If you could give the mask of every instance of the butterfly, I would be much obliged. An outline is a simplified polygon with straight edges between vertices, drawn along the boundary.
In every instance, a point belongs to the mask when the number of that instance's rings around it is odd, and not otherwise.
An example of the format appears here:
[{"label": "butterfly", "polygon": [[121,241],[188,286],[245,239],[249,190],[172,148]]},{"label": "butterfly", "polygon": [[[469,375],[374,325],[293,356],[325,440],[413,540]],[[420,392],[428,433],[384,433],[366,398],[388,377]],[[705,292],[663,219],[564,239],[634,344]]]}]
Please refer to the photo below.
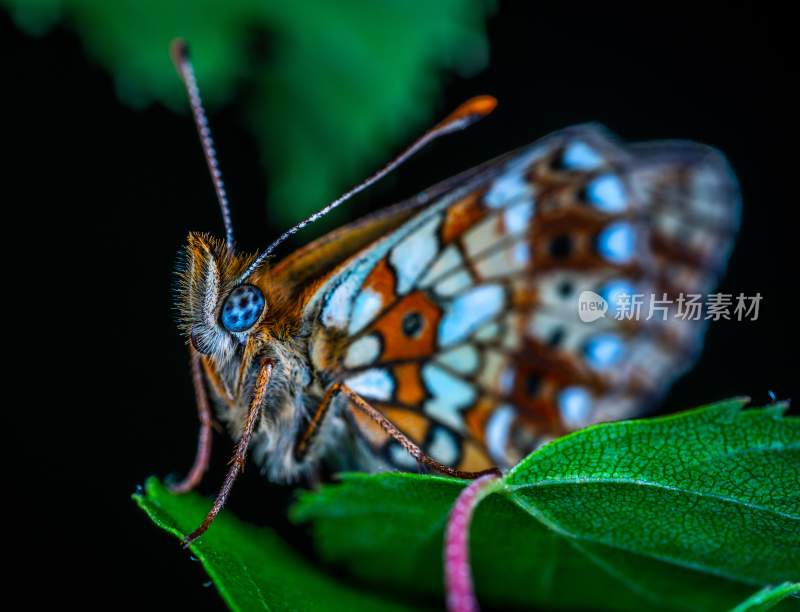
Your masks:
[{"label": "butterfly", "polygon": [[313,473],[322,462],[340,469],[417,470],[422,465],[456,476],[471,477],[511,466],[547,440],[597,422],[635,416],[659,398],[696,357],[702,342],[704,322],[674,319],[635,320],[606,316],[587,324],[578,317],[578,297],[588,290],[604,299],[613,313],[620,295],[702,293],[713,288],[726,263],[738,224],[739,197],[735,177],[721,153],[689,141],[625,145],[597,124],[567,128],[446,181],[401,204],[384,209],[326,235],[273,264],[274,246],[392,169],[434,138],[461,128],[491,111],[495,101],[482,96],[465,104],[375,175],[285,234],[258,256],[235,250],[228,206],[192,67],[184,45],[176,45],[174,58],[184,80],[223,213],[227,239],[190,233],[179,274],[178,302],[182,329],[190,340],[192,369],[201,424],[197,458],[189,476],[172,488],[182,492],[196,485],[208,465],[212,419],[208,391],[213,395],[217,416],[238,442],[229,473],[205,521],[185,542],[202,534],[222,507],[249,451],[271,481],[290,481]]}]

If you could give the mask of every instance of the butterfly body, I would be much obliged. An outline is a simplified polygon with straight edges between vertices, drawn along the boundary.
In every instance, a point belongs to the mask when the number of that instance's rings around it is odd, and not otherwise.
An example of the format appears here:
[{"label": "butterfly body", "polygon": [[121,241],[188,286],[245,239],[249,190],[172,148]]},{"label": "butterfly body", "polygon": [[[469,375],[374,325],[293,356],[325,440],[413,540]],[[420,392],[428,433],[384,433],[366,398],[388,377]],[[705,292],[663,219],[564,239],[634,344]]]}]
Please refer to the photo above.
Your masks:
[{"label": "butterfly body", "polygon": [[190,236],[178,294],[183,326],[203,364],[206,381],[217,401],[217,415],[237,438],[242,429],[262,364],[271,363],[271,374],[252,434],[251,451],[270,479],[286,482],[313,471],[323,461],[358,469],[418,469],[418,463],[389,430],[357,407],[365,401],[435,461],[467,472],[509,466],[548,439],[595,422],[636,415],[658,398],[698,353],[704,328],[701,322],[617,320],[610,316],[587,324],[578,318],[577,297],[586,290],[605,297],[614,308],[614,294],[704,292],[712,288],[725,264],[738,220],[738,197],[734,178],[722,156],[709,148],[687,142],[624,146],[595,125],[563,130],[424,192],[420,196],[331,233],[274,265],[253,265],[254,257],[234,254],[223,242],[199,235]]}]

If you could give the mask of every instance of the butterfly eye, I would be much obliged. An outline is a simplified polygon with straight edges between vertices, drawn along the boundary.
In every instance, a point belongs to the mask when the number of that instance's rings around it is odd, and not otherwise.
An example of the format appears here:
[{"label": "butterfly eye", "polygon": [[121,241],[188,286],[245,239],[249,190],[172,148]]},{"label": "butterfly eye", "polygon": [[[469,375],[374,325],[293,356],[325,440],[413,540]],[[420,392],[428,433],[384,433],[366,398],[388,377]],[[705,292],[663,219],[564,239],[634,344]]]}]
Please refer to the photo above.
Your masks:
[{"label": "butterfly eye", "polygon": [[258,321],[265,307],[265,300],[262,291],[253,285],[244,284],[238,287],[231,292],[224,302],[220,316],[220,322],[227,331],[234,332],[243,332],[249,329]]}]

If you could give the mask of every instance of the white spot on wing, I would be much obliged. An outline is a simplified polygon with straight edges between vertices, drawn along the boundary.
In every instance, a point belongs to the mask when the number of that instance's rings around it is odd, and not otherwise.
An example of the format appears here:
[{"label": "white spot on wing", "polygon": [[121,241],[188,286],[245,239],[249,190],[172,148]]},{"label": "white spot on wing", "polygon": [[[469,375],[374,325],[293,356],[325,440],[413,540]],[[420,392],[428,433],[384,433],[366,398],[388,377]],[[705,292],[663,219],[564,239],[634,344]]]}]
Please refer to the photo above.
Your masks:
[{"label": "white spot on wing", "polygon": [[438,427],[432,431],[432,439],[427,448],[427,451],[430,456],[444,465],[455,466],[458,460],[459,454],[459,446],[452,433],[444,428]]},{"label": "white spot on wing", "polygon": [[528,246],[523,240],[514,244],[505,247],[501,249],[475,261],[474,265],[479,275],[484,279],[489,279],[505,277],[523,270],[527,267],[530,257]]},{"label": "white spot on wing", "polygon": [[608,226],[597,236],[597,248],[600,255],[613,263],[623,264],[629,262],[634,253],[636,237],[634,230],[630,223],[626,222],[618,222]]},{"label": "white spot on wing", "polygon": [[[582,348],[587,338],[596,332],[597,328],[585,324],[578,320],[572,321],[565,319],[564,315],[539,310],[530,316],[526,329],[526,335],[552,347],[553,349],[570,353],[578,353],[582,356]],[[557,338],[557,342],[553,343]]]},{"label": "white spot on wing", "polygon": [[465,381],[450,374],[438,366],[429,363],[422,368],[422,376],[425,386],[433,397],[425,403],[425,412],[441,423],[449,426],[457,431],[464,431],[464,425],[460,410],[470,406],[475,399],[475,392],[474,387]]},{"label": "white spot on wing", "polygon": [[624,279],[612,279],[603,285],[598,292],[606,301],[609,305],[609,316],[615,315],[619,308],[624,305],[626,299],[630,300],[632,295],[636,294],[636,289],[632,283]]},{"label": "white spot on wing", "polygon": [[485,203],[491,208],[499,208],[507,205],[516,199],[522,197],[528,197],[532,196],[533,192],[531,185],[525,180],[521,171],[508,172],[496,178],[484,199]]},{"label": "white spot on wing", "polygon": [[512,367],[507,367],[499,374],[499,390],[502,395],[508,395],[512,392],[516,375],[515,371]]},{"label": "white spot on wing", "polygon": [[598,177],[591,181],[586,187],[586,193],[588,201],[595,207],[603,212],[612,213],[616,213],[624,211],[627,205],[627,196],[625,188],[622,181],[618,176],[611,174],[606,174]]},{"label": "white spot on wing", "polygon": [[382,306],[382,296],[368,287],[364,287],[358,295],[354,303],[349,325],[348,332],[351,336],[356,333],[368,325],[380,311]]},{"label": "white spot on wing", "polygon": [[446,273],[459,267],[463,266],[462,258],[457,248],[453,245],[450,245],[442,251],[434,263],[433,263],[419,283],[419,286],[424,288],[428,286],[439,277]]},{"label": "white spot on wing", "polygon": [[492,460],[499,465],[506,465],[508,461],[507,456],[507,449],[509,434],[516,412],[512,406],[506,404],[499,407],[492,413],[487,421],[485,432],[486,447]]},{"label": "white spot on wing", "polygon": [[591,397],[584,387],[572,386],[564,388],[558,395],[557,404],[563,421],[566,426],[571,429],[577,429],[588,424],[592,402]]},{"label": "white spot on wing", "polygon": [[418,464],[415,458],[403,447],[399,443],[393,442],[389,448],[388,452],[390,461],[400,469],[411,470],[418,467]]},{"label": "white spot on wing", "polygon": [[476,370],[479,364],[479,356],[478,351],[472,344],[465,344],[444,352],[437,357],[438,362],[459,373],[464,374],[471,374]]},{"label": "white spot on wing", "polygon": [[393,248],[389,260],[396,273],[397,279],[397,292],[401,295],[405,294],[415,285],[417,280],[438,253],[438,241],[435,234],[441,218],[437,216],[428,221]]},{"label": "white spot on wing", "polygon": [[450,297],[462,291],[473,284],[472,279],[467,271],[462,270],[456,273],[448,275],[435,285],[435,290],[438,295],[445,297]]},{"label": "white spot on wing", "polygon": [[462,238],[462,242],[469,257],[473,257],[481,252],[486,250],[497,244],[506,236],[497,215],[492,215],[479,222],[467,231]]},{"label": "white spot on wing", "polygon": [[492,322],[481,327],[474,335],[474,339],[481,342],[491,342],[496,338],[500,330],[500,326],[496,322]]},{"label": "white spot on wing", "polygon": [[655,218],[655,225],[659,232],[660,232],[671,238],[675,238],[679,236],[681,231],[683,231],[686,227],[681,217],[669,211],[663,211]]},{"label": "white spot on wing", "polygon": [[530,261],[530,252],[527,243],[523,242],[518,242],[514,247],[512,253],[512,260],[515,265],[523,266],[527,266]]},{"label": "white spot on wing", "polygon": [[373,368],[360,373],[345,380],[347,386],[360,395],[364,397],[378,400],[387,401],[391,399],[395,385],[394,380],[388,371],[378,368]]},{"label": "white spot on wing", "polygon": [[356,274],[351,274],[338,285],[337,285],[329,296],[323,308],[321,315],[322,323],[327,327],[343,328],[347,322],[350,311],[350,300],[354,292],[358,289],[360,281]]},{"label": "white spot on wing", "polygon": [[[502,394],[503,374],[507,370],[508,362],[508,358],[506,354],[492,349],[488,349],[484,351],[484,359],[481,370],[479,374],[479,383],[483,388],[496,390]],[[513,378],[511,382],[513,385]]]},{"label": "white spot on wing", "polygon": [[533,217],[534,207],[532,199],[517,203],[510,207],[505,211],[503,216],[505,226],[509,233],[514,234],[524,233],[528,228]]},{"label": "white spot on wing", "polygon": [[603,165],[603,159],[594,149],[582,141],[578,140],[568,144],[562,155],[562,163],[565,168],[571,170],[581,170],[586,171],[596,169]]},{"label": "white spot on wing", "polygon": [[522,326],[521,316],[519,314],[511,313],[506,318],[502,340],[502,346],[508,350],[515,351],[519,349],[521,345],[521,340],[520,330]]},{"label": "white spot on wing", "polygon": [[355,368],[365,366],[374,362],[380,356],[380,341],[373,335],[368,335],[360,338],[351,344],[347,350],[344,361],[345,368]]},{"label": "white spot on wing", "polygon": [[610,367],[618,363],[622,357],[624,352],[624,342],[615,334],[599,334],[591,337],[584,347],[584,354],[588,363],[593,369],[600,370]]},{"label": "white spot on wing", "polygon": [[441,346],[450,346],[466,338],[482,324],[493,318],[502,311],[505,301],[503,288],[498,285],[483,285],[474,288],[460,295],[450,304],[440,322],[438,330],[438,338]]}]

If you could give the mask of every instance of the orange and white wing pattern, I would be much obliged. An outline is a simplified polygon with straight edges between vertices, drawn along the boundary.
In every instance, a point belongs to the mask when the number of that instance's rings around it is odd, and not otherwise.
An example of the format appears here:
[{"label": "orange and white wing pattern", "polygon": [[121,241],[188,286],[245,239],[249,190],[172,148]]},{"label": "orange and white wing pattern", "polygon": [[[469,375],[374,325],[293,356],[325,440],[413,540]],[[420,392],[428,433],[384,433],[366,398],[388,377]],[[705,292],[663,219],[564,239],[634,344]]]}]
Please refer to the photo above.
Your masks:
[{"label": "orange and white wing pattern", "polygon": [[[306,309],[312,363],[324,384],[342,381],[382,412],[438,462],[466,471],[512,464],[545,440],[596,421],[634,416],[656,399],[689,364],[702,342],[703,324],[681,320],[619,320],[612,316],[620,295],[699,293],[712,288],[726,262],[738,221],[738,196],[735,180],[723,157],[703,145],[681,142],[623,146],[598,126],[583,126],[563,130],[474,172],[393,231],[347,262],[323,285]],[[414,460],[370,420],[356,417],[354,423],[377,457],[400,469],[416,469]],[[580,320],[578,298],[585,291],[595,292],[611,304],[608,315],[589,323]]]}]

